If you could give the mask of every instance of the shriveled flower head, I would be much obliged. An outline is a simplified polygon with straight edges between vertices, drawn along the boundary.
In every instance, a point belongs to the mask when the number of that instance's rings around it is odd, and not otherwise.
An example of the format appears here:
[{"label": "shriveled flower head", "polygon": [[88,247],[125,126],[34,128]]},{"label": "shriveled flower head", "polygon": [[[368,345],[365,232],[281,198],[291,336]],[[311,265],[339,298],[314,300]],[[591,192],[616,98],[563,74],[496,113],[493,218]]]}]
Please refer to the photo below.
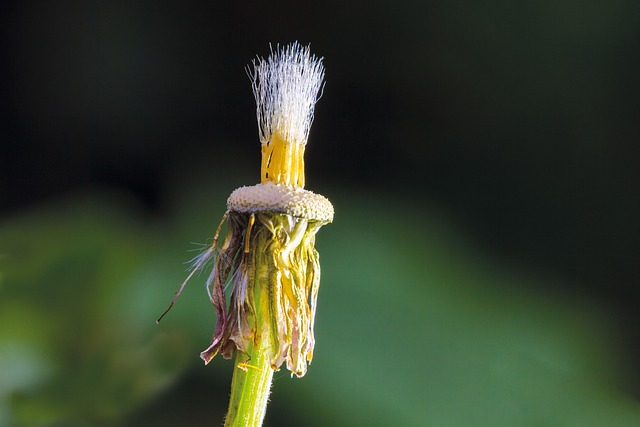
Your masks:
[{"label": "shriveled flower head", "polygon": [[[316,233],[321,227],[333,220],[334,210],[327,198],[304,189],[304,151],[313,117],[314,107],[323,84],[324,70],[321,60],[311,55],[308,47],[295,43],[278,49],[266,59],[257,58],[249,72],[253,85],[262,155],[260,184],[236,189],[227,200],[227,210],[218,229],[212,246],[194,260],[193,273],[213,260],[213,269],[208,279],[209,294],[217,314],[217,321],[211,344],[200,356],[207,364],[219,353],[230,359],[237,351],[266,358],[275,371],[285,362],[292,375],[303,377],[312,358],[315,343],[313,330],[320,276],[319,256],[314,246]],[[225,220],[227,224],[226,235],[218,248],[218,239]],[[230,304],[226,304],[225,289],[230,293]]]}]

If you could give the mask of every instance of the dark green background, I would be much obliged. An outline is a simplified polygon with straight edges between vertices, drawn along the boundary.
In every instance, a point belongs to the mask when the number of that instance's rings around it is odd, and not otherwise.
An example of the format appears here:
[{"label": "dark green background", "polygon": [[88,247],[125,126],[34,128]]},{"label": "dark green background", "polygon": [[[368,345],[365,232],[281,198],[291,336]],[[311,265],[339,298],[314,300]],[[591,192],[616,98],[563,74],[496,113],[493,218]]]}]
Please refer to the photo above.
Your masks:
[{"label": "dark green background", "polygon": [[184,276],[184,263],[212,235],[233,188],[258,182],[259,154],[253,97],[244,67],[274,44],[299,40],[325,59],[327,81],[307,148],[307,187],[332,199],[336,209],[335,223],[320,230],[317,243],[323,267],[316,332],[318,340],[314,362],[304,380],[290,379],[285,370],[277,374],[266,425],[403,426],[640,425],[640,348],[637,344],[640,267],[639,138],[640,4],[632,0],[594,1],[435,1],[315,2],[6,2],[0,7],[2,142],[0,161],[0,425],[35,426],[100,425],[221,425],[233,366],[220,358],[204,368],[197,357],[213,333],[214,315],[200,279],[193,282],[165,321],[154,324]]}]

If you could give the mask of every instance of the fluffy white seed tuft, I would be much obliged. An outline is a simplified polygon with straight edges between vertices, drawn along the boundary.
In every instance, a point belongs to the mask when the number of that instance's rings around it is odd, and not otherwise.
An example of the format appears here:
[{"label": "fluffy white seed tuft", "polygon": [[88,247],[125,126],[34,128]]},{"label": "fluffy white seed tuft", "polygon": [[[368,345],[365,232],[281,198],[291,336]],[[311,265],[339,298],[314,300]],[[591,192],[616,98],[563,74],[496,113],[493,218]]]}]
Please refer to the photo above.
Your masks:
[{"label": "fluffy white seed tuft", "polygon": [[324,73],[322,59],[311,55],[309,46],[304,47],[296,42],[283,47],[278,46],[267,59],[258,57],[253,63],[253,71],[248,71],[253,83],[253,91],[257,106],[256,110],[260,139],[262,144],[268,143],[274,134],[279,133],[287,142],[305,145],[313,119],[315,102],[319,99],[318,95],[323,85]]}]

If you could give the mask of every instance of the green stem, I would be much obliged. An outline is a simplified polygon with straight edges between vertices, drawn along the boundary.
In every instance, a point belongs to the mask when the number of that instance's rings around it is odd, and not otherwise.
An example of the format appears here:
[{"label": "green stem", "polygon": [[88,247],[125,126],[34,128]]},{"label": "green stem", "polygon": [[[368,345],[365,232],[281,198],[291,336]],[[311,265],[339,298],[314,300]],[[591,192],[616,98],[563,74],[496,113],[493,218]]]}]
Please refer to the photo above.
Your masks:
[{"label": "green stem", "polygon": [[251,358],[242,352],[237,352],[235,369],[232,382],[229,408],[224,427],[260,427],[264,418],[273,375],[273,371],[265,348],[259,348],[254,351]]},{"label": "green stem", "polygon": [[235,365],[231,388],[231,394],[228,412],[225,422],[225,427],[261,427],[264,418],[273,376],[272,359],[272,326],[268,319],[270,310],[269,299],[271,274],[267,261],[268,257],[267,233],[260,233],[257,228],[252,235],[251,245],[254,255],[254,271],[249,281],[255,284],[247,291],[254,294],[255,322],[254,340],[246,352],[236,351]]}]

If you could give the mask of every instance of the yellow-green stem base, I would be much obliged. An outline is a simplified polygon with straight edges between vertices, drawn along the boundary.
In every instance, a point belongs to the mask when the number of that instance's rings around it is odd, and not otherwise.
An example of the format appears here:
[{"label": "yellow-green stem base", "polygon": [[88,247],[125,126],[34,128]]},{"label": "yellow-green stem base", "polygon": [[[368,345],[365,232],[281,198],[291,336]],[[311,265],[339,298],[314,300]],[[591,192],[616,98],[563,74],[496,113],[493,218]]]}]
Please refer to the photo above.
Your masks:
[{"label": "yellow-green stem base", "polygon": [[231,395],[228,413],[225,422],[225,427],[261,427],[264,418],[274,371],[271,367],[265,349],[257,349],[250,361],[248,356],[241,352],[237,352],[231,391]]}]

